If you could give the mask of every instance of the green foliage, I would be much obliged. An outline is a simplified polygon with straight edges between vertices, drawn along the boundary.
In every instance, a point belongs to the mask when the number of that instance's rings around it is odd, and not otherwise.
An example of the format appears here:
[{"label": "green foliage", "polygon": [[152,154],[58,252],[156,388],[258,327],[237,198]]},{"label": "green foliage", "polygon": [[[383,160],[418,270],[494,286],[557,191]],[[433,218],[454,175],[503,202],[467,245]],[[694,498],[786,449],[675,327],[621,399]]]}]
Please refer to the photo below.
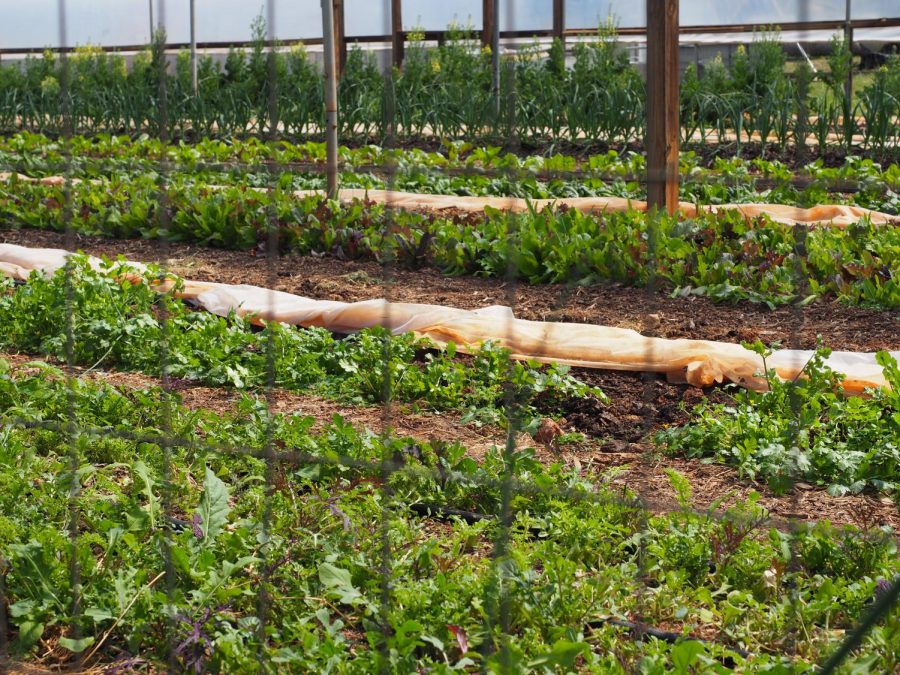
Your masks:
[{"label": "green foliage", "polygon": [[[68,225],[77,233],[197,242],[209,246],[244,249],[267,243],[271,226],[281,252],[332,254],[342,258],[366,258],[414,267],[429,264],[450,275],[472,274],[506,278],[511,268],[519,278],[535,283],[616,281],[641,287],[652,278],[657,285],[683,295],[706,295],[720,301],[748,300],[773,306],[832,294],[848,302],[885,308],[900,307],[899,229],[863,222],[847,227],[796,228],[761,217],[748,221],[740,212],[726,212],[683,220],[663,216],[651,218],[637,211],[590,215],[574,210],[554,210],[512,215],[488,209],[483,216],[393,212],[358,201],[344,207],[320,197],[299,198],[285,190],[260,191],[228,186],[216,190],[175,178],[164,194],[169,216],[164,230],[159,229],[159,188],[152,176],[140,178],[79,183],[70,187],[36,184],[11,178],[0,192],[0,215],[8,224],[61,231]],[[860,200],[877,199],[878,169],[862,161],[854,171],[876,187],[860,192]],[[847,172],[822,169],[823,174],[837,177]]]},{"label": "green foliage", "polygon": [[[383,75],[372,54],[351,48],[339,86],[341,136],[348,138],[423,137],[481,139],[523,137],[534,143],[556,142],[624,144],[644,139],[645,84],[617,39],[615,24],[608,20],[599,27],[596,40],[575,42],[572,67],[568,69],[560,44],[551,45],[548,55],[536,46],[503,58],[500,88],[509,104],[495,110],[490,49],[483,50],[472,26],[450,26],[447,39],[437,47],[427,46],[417,33],[409,34],[403,67]],[[288,50],[266,48],[266,22],[259,16],[252,25],[253,44],[247,49],[230,49],[223,65],[206,54],[198,58],[198,93],[192,92],[188,53],[180,52],[172,69],[163,58],[165,35],[161,31],[128,71],[121,58],[90,47],[81,48],[71,60],[71,70],[52,53],[0,68],[0,128],[60,132],[65,124],[78,131],[148,133],[164,137],[210,135],[229,137],[283,135],[299,138],[321,137],[325,122],[322,77],[301,46]],[[785,73],[785,52],[774,35],[762,31],[725,66],[720,58],[704,65],[702,74],[689,66],[682,91],[682,117],[686,141],[705,143],[715,130],[721,140],[737,131],[773,134],[782,147],[790,135],[805,144],[811,114],[822,128],[815,135],[828,144],[852,145],[857,116],[867,114],[865,103],[844,100],[842,85],[850,63],[848,47],[837,37],[829,61],[832,69],[821,76],[831,95],[807,101],[807,89],[797,93]],[[899,132],[896,125],[865,126],[865,147],[892,148]],[[895,83],[879,101],[880,116],[890,121],[900,112]]]},{"label": "green foliage", "polygon": [[[763,527],[767,515],[752,499],[716,517],[684,509],[672,514],[641,514],[632,502],[558,465],[543,466],[525,449],[510,457],[494,449],[478,464],[457,444],[440,445],[359,430],[339,418],[313,432],[313,418],[269,413],[264,401],[245,396],[235,411],[220,414],[184,408],[177,396],[157,389],[119,390],[34,363],[20,369],[0,360],[0,500],[4,537],[4,579],[14,658],[28,659],[40,640],[59,638],[59,647],[124,667],[138,659],[149,668],[230,672],[255,672],[260,659],[290,671],[410,672],[425,667],[440,672],[515,664],[519,670],[683,672],[718,667],[724,657],[746,672],[791,662],[794,669],[807,669],[827,655],[870,603],[879,583],[899,572],[894,541],[881,533],[834,529],[825,523],[784,532]],[[438,527],[409,513],[409,502],[430,503],[496,515],[503,502],[495,477],[502,466],[511,472],[515,492],[508,555],[492,561],[490,546],[502,533],[491,517],[470,525],[456,518]],[[635,641],[598,617],[620,617],[715,638],[720,642],[667,644],[651,638]],[[871,669],[888,673],[895,663],[896,615],[865,640],[862,650]],[[93,462],[94,447],[119,433],[124,457],[115,463]],[[387,490],[379,489],[383,464],[405,448],[404,461],[395,465]],[[502,602],[506,631],[489,619],[489,602]],[[785,627],[801,624],[808,639],[785,642]],[[73,604],[72,564],[80,571],[79,604]],[[385,543],[391,552],[388,580],[382,580]],[[744,660],[725,645],[741,646],[755,655]],[[73,540],[68,527],[74,512],[80,525]]]},{"label": "green foliage", "polygon": [[661,431],[656,440],[670,453],[696,457],[709,457],[736,466],[742,475],[767,481],[775,491],[786,491],[797,480],[824,486],[832,494],[857,493],[868,487],[896,494],[900,473],[900,373],[895,362],[886,352],[878,355],[891,389],[881,388],[867,397],[845,396],[840,386],[841,378],[825,366],[828,350],[818,350],[805,367],[803,376],[793,381],[782,382],[773,372],[768,375],[769,390],[761,393],[745,390],[733,392],[733,403],[702,403],[692,410],[688,425]]},{"label": "green foliage", "polygon": [[837,100],[845,101],[845,84],[852,68],[852,53],[850,47],[841,34],[835,34],[831,40],[831,51],[827,58],[829,69],[826,82]]},{"label": "green foliage", "polygon": [[[394,336],[378,326],[338,341],[325,329],[299,329],[270,322],[262,332],[252,332],[248,319],[232,316],[225,318],[190,310],[171,295],[158,296],[148,283],[131,284],[92,270],[83,258],[47,278],[35,273],[27,284],[8,290],[0,299],[0,343],[6,348],[65,359],[69,349],[77,363],[87,366],[114,366],[161,376],[161,356],[165,353],[166,375],[218,386],[225,385],[250,389],[266,386],[271,349],[274,384],[288,389],[313,392],[361,405],[394,401],[410,403],[427,410],[462,410],[468,419],[499,423],[508,404],[516,405],[524,425],[529,426],[538,418],[535,406],[538,398],[546,408],[570,398],[604,395],[569,376],[567,367],[510,362],[508,351],[489,343],[474,351],[471,365],[455,358],[455,346],[434,353],[431,343],[408,334]],[[71,317],[72,343],[67,341],[67,317]],[[108,263],[107,271],[116,272],[122,264]],[[154,281],[159,270],[150,270],[145,279]],[[164,311],[167,324],[164,331],[160,313]]]},{"label": "green foliage", "polygon": [[[228,141],[204,139],[192,144],[163,142],[144,136],[135,138],[102,134],[60,140],[24,132],[0,139],[0,165],[12,171],[38,177],[68,173],[75,178],[103,178],[122,181],[156,177],[161,158],[172,163],[166,177],[175,184],[216,185],[294,189],[325,188],[321,172],[299,170],[279,174],[276,181],[270,173],[271,165],[322,164],[325,159],[325,144],[309,142],[297,145],[282,141],[261,141],[255,138]],[[564,155],[518,157],[497,147],[447,141],[442,152],[384,148],[372,145],[340,148],[341,184],[348,188],[386,188],[385,176],[372,173],[373,164],[393,168],[391,189],[439,194],[510,196],[534,198],[601,196],[646,199],[645,189],[639,181],[646,168],[642,154],[611,151],[582,158]],[[716,159],[712,167],[703,166],[695,152],[683,152],[680,159],[681,200],[702,204],[759,202],[761,193],[769,203],[809,206],[819,203],[858,205],[889,213],[900,214],[900,172],[895,164],[884,167],[868,159],[849,155],[841,166],[827,167],[821,159],[810,163],[798,173],[811,184],[801,189],[791,182],[797,175],[781,162],[765,160]],[[791,131],[780,127],[780,113],[773,108],[766,123],[781,136]],[[884,124],[883,111],[872,107],[873,124]],[[850,194],[843,193],[845,183],[859,184],[860,190]],[[577,170],[585,175],[575,180],[557,174]],[[792,86],[799,97],[803,84],[798,77]],[[870,93],[873,100],[885,93]]]}]

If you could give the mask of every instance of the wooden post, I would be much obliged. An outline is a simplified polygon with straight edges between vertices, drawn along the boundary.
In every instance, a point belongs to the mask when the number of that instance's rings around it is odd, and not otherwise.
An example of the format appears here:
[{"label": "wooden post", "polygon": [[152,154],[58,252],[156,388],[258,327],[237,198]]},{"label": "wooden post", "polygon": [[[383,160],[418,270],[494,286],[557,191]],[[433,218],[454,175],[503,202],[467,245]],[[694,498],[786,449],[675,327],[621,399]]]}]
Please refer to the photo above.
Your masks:
[{"label": "wooden post", "polygon": [[489,47],[492,45],[495,19],[494,10],[494,0],[482,0],[483,7],[482,47]]},{"label": "wooden post", "polygon": [[646,140],[648,175],[648,202],[650,208],[666,209],[671,215],[678,208],[679,120],[679,0],[647,0],[647,136]]},{"label": "wooden post", "polygon": [[559,39],[564,45],[565,39],[564,33],[565,27],[565,0],[553,0],[553,37]]},{"label": "wooden post", "polygon": [[334,28],[336,71],[339,80],[343,74],[347,58],[347,48],[345,26],[344,0],[333,0]]},{"label": "wooden post", "polygon": [[405,42],[402,24],[402,0],[392,0],[391,7],[392,54],[393,65],[401,69],[404,58]]}]

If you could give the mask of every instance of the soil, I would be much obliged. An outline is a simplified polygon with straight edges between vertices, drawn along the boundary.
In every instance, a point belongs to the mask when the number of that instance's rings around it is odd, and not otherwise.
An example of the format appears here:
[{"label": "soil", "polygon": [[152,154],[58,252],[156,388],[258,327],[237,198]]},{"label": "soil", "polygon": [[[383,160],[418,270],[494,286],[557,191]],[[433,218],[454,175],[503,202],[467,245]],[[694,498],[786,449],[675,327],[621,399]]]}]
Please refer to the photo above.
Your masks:
[{"label": "soil", "polygon": [[639,443],[649,434],[667,426],[677,426],[688,422],[690,408],[703,400],[726,402],[731,399],[724,390],[716,388],[705,391],[689,385],[669,383],[662,377],[649,373],[620,372],[585,369],[573,369],[572,374],[580,380],[601,389],[611,400],[607,405],[593,397],[569,399],[562,404],[561,411],[568,430],[582,433],[600,440],[606,449],[617,450],[628,444]]}]

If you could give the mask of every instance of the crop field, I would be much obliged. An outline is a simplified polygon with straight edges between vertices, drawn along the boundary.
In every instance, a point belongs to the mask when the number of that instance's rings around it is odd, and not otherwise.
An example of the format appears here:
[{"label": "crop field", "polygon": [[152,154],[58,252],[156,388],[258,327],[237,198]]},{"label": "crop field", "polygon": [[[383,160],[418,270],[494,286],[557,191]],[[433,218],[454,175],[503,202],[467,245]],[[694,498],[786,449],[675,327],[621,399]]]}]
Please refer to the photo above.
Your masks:
[{"label": "crop field", "polygon": [[[490,52],[471,49],[465,33],[436,48],[413,39],[404,69],[384,78],[367,53],[352,51],[341,82],[339,187],[372,192],[327,195],[321,74],[300,49],[270,57],[259,24],[255,52],[232,51],[224,68],[201,58],[199,94],[191,95],[187,58],[165,71],[162,35],[130,68],[95,49],[0,67],[0,477],[0,668],[9,672],[772,673],[900,673],[900,558],[900,166],[897,162],[900,62],[891,61],[847,102],[839,77],[848,48],[836,39],[825,75],[787,70],[779,42],[762,37],[733,64],[689,72],[683,78],[679,205],[671,214],[648,206],[643,80],[618,50],[610,28],[576,48],[571,68],[556,50],[519,52],[503,70],[510,111],[490,118]],[[604,326],[665,351],[724,345],[760,362],[752,383],[708,357],[718,376],[698,382],[690,359],[664,369],[649,346],[637,365],[614,358],[562,358],[552,335],[524,352],[512,333],[525,326]],[[209,292],[262,288],[271,313],[212,307]],[[322,313],[289,320],[273,308],[295,298],[333,302]],[[469,341],[459,317],[481,316],[492,337]],[[806,350],[794,377],[774,366],[782,350]],[[375,306],[378,319],[350,328],[340,311]],[[466,198],[519,198],[528,208],[483,204]],[[391,306],[425,318],[413,328],[393,319]],[[452,196],[454,206],[430,207],[427,196]],[[419,204],[392,200],[394,193],[421,197]]]}]

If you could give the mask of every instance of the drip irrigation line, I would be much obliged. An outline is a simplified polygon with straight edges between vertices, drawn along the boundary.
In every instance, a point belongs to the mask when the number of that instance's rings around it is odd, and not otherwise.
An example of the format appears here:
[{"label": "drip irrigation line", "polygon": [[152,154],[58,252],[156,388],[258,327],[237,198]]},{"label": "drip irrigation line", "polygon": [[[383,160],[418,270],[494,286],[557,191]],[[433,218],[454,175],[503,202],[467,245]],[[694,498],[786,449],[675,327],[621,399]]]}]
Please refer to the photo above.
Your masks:
[{"label": "drip irrigation line", "polygon": [[417,516],[427,518],[432,518],[443,521],[449,521],[457,517],[470,525],[480,522],[487,521],[497,521],[496,516],[468,511],[455,509],[433,504],[425,503],[414,503],[409,505],[409,509]]},{"label": "drip irrigation line", "polygon": [[707,640],[662,629],[641,623],[633,622],[609,617],[597,619],[587,622],[586,626],[593,629],[601,628],[607,625],[626,628],[633,639],[639,640],[645,635],[673,644],[679,642],[692,641],[705,645],[722,647],[746,659],[752,657],[753,653],[738,647],[730,645],[714,640]]}]

